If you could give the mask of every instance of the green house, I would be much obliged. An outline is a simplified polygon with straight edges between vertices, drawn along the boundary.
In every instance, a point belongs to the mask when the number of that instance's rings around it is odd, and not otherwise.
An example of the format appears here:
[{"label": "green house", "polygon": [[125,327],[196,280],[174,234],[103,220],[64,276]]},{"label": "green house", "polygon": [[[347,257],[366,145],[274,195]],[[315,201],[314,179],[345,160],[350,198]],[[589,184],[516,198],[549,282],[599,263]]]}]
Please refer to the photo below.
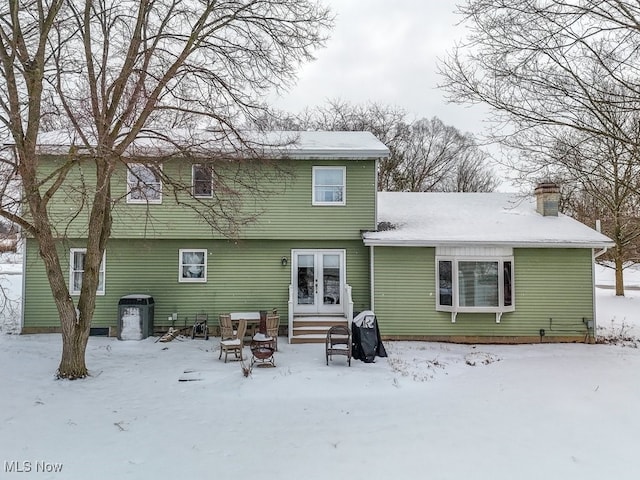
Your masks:
[{"label": "green house", "polygon": [[[384,338],[507,342],[538,341],[580,341],[594,337],[593,263],[598,251],[612,244],[608,238],[557,212],[557,198],[545,191],[540,214],[529,201],[505,194],[427,194],[377,193],[377,161],[389,155],[388,149],[368,132],[271,132],[269,138],[288,139],[260,152],[270,161],[256,162],[250,171],[259,194],[240,176],[233,187],[243,223],[224,218],[225,202],[231,202],[208,166],[208,152],[214,149],[203,142],[195,155],[168,158],[160,164],[162,176],[147,167],[146,158],[158,151],[155,145],[139,144],[112,179],[114,228],[104,256],[93,324],[94,333],[119,334],[122,299],[153,297],[152,329],[158,334],[172,327],[191,327],[197,314],[206,313],[214,333],[220,313],[279,310],[282,332],[292,342],[322,341],[328,325],[351,322],[355,312],[374,309]],[[86,234],[86,210],[81,207],[83,199],[82,179],[91,174],[91,162],[79,159],[69,176],[76,179],[54,197],[51,209],[59,236],[59,248],[73,296],[79,293]],[[35,240],[25,239],[22,333],[59,332],[59,321]],[[53,169],[64,159],[70,143],[60,135],[41,140],[42,169]],[[219,208],[219,229],[193,208],[195,203]],[[190,184],[189,192],[172,191],[162,183],[174,178]],[[233,169],[236,161],[251,165],[252,158],[230,158],[225,168]]]}]

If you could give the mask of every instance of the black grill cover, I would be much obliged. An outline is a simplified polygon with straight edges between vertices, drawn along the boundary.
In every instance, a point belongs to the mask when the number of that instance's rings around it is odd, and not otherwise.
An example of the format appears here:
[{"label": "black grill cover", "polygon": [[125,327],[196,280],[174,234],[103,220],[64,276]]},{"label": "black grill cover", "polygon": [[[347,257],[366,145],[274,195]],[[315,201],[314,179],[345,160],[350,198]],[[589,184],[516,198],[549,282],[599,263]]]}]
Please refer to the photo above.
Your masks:
[{"label": "black grill cover", "polygon": [[355,317],[352,324],[352,354],[353,358],[358,359],[367,363],[371,363],[375,361],[375,357],[387,357],[386,351],[382,342],[375,314],[371,311],[364,311]]}]

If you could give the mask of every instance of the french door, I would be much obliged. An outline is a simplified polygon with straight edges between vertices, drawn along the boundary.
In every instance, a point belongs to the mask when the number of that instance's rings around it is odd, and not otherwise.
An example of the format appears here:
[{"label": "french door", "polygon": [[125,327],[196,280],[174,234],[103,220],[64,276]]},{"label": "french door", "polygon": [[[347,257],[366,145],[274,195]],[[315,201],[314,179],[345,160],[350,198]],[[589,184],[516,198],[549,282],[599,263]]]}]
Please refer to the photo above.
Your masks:
[{"label": "french door", "polygon": [[307,314],[344,314],[342,295],[344,290],[345,276],[345,250],[292,250],[293,263],[294,307],[294,313]]}]

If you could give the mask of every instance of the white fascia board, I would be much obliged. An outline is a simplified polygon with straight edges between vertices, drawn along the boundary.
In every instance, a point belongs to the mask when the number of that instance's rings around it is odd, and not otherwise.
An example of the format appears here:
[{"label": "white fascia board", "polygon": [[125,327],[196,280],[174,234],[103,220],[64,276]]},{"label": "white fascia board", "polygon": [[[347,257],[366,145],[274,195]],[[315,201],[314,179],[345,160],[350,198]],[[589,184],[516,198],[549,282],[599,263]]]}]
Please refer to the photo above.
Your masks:
[{"label": "white fascia board", "polygon": [[388,157],[389,151],[377,150],[333,150],[329,151],[317,150],[288,150],[281,153],[271,153],[268,155],[275,157],[281,157],[293,159],[340,159],[367,160],[371,159],[373,160]]},{"label": "white fascia board", "polygon": [[437,241],[415,240],[395,240],[371,239],[363,238],[364,246],[414,247],[428,247],[451,246],[508,246],[518,248],[600,248],[611,247],[615,243],[571,242],[528,242],[490,241],[486,242],[480,241]]}]

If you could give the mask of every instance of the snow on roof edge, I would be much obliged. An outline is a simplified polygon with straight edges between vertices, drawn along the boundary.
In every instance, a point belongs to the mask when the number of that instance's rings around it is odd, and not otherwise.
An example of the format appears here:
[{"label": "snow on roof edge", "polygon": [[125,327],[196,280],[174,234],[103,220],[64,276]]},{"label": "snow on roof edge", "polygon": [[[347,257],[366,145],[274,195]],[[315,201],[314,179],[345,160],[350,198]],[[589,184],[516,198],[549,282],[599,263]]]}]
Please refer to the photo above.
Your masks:
[{"label": "snow on roof edge", "polygon": [[[288,157],[300,159],[373,159],[382,158],[390,155],[389,149],[369,131],[280,131],[258,132],[246,132],[248,143],[257,151],[262,151],[265,155]],[[228,154],[238,153],[237,145],[229,138],[215,138],[213,133],[205,131],[189,132],[177,130],[170,136],[177,144],[192,145],[196,153],[203,154],[211,153]],[[72,145],[77,145],[70,132],[63,131],[41,133],[38,142],[38,154],[66,154]],[[178,148],[170,142],[157,138],[139,138],[127,150],[127,155],[154,156],[178,153]]]},{"label": "snow on roof edge", "polygon": [[386,223],[393,228],[367,232],[362,235],[365,246],[466,246],[474,245],[549,248],[605,248],[614,245],[613,241],[601,233],[563,214],[556,216],[543,216],[536,211],[534,196],[524,197],[514,193],[448,193],[378,192],[377,226]]}]

